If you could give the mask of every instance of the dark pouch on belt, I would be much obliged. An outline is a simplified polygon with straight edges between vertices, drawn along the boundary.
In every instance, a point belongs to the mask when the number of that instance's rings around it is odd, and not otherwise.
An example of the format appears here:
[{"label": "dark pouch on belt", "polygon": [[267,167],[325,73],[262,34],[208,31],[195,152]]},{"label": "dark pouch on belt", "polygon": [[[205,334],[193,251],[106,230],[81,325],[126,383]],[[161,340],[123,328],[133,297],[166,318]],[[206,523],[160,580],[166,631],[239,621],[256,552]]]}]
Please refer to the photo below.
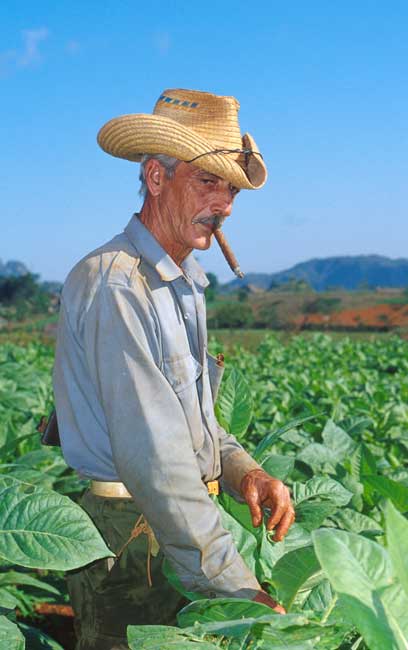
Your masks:
[{"label": "dark pouch on belt", "polygon": [[46,417],[42,417],[37,429],[41,434],[41,443],[45,445],[52,446],[60,446],[60,438],[59,434],[57,418],[55,408],[51,413],[48,419]]}]

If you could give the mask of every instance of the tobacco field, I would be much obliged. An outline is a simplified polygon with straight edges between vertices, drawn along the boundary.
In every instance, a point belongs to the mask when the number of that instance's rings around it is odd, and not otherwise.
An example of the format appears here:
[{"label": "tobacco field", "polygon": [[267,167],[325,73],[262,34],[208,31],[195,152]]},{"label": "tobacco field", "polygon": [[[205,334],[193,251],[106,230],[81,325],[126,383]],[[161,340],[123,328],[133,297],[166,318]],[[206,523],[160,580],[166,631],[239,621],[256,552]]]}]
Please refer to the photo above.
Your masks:
[{"label": "tobacco field", "polygon": [[[176,627],[130,626],[128,630],[129,647],[135,650],[223,650],[408,650],[408,342],[396,337],[355,341],[318,334],[311,338],[293,337],[286,345],[267,335],[255,354],[238,347],[226,357],[226,370],[215,409],[220,423],[237,438],[268,472],[289,484],[296,510],[296,521],[283,542],[275,543],[264,527],[253,529],[247,507],[225,493],[215,498],[225,528],[229,529],[242,556],[266,590],[287,609],[287,615],[277,615],[264,605],[236,599],[207,599],[197,594],[187,594],[192,602],[179,613]],[[58,449],[41,447],[36,427],[41,417],[52,410],[51,374],[54,350],[48,346],[31,343],[26,346],[0,344],[0,650],[62,649],[61,645],[39,629],[26,624],[28,620],[36,621],[38,603],[67,603],[62,572],[112,554],[86,514],[74,503],[86,485],[67,468]],[[175,588],[183,589],[166,562],[163,569]],[[210,345],[213,354],[222,350],[214,339]]]}]

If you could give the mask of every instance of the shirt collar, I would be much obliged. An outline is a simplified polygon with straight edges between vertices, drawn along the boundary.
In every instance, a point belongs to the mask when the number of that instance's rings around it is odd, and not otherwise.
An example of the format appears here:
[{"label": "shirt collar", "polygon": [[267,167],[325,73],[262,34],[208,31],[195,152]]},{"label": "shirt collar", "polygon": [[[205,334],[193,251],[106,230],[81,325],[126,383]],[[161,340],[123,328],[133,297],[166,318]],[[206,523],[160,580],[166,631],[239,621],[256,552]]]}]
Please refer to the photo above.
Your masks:
[{"label": "shirt collar", "polygon": [[209,282],[202,268],[191,253],[182,261],[181,269],[166,252],[148,229],[144,225],[140,220],[138,213],[135,213],[125,228],[125,233],[133,245],[144,259],[153,267],[154,267],[163,281],[172,281],[183,275],[183,271],[195,282],[204,288],[208,286]]}]

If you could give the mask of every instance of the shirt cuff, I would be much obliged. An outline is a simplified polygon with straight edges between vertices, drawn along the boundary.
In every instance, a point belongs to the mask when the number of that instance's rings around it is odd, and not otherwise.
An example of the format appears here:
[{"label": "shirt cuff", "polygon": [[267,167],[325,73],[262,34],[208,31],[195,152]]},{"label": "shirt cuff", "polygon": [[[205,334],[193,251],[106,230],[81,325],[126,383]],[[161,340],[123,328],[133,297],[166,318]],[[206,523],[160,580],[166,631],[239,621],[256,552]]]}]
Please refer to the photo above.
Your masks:
[{"label": "shirt cuff", "polygon": [[222,472],[222,481],[227,485],[225,486],[241,498],[240,485],[243,478],[250,471],[257,469],[263,469],[245,450],[238,449],[229,454],[223,463]]}]

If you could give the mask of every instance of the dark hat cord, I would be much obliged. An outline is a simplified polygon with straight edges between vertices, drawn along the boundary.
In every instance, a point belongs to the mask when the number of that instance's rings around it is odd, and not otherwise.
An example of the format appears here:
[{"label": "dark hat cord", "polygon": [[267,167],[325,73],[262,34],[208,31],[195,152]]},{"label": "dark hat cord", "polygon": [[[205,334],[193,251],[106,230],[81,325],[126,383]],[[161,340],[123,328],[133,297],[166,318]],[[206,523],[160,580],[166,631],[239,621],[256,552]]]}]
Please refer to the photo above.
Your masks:
[{"label": "dark hat cord", "polygon": [[243,149],[236,149],[218,149],[203,153],[193,158],[194,159],[183,161],[187,163],[191,163],[204,156],[212,154],[217,154],[240,153],[245,155],[245,166],[248,167],[249,157],[250,154],[259,155],[263,159],[262,153],[247,148]]}]

